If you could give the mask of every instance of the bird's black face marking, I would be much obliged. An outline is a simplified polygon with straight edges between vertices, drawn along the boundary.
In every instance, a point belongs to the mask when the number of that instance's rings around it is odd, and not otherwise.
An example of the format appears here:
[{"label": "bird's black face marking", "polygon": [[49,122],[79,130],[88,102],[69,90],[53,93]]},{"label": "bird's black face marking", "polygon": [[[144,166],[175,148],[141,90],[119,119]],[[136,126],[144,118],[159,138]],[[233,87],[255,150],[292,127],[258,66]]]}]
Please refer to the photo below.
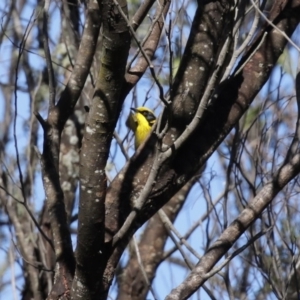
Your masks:
[{"label": "bird's black face marking", "polygon": [[143,111],[141,112],[150,124],[154,123],[153,122],[154,120],[155,122],[156,118],[151,112],[147,111]]},{"label": "bird's black face marking", "polygon": [[137,108],[139,109],[133,108],[131,108],[131,110],[144,116],[145,118],[148,122],[149,126],[153,126],[154,122],[155,124],[156,119],[155,115],[150,111],[147,110],[142,107],[143,108]]}]

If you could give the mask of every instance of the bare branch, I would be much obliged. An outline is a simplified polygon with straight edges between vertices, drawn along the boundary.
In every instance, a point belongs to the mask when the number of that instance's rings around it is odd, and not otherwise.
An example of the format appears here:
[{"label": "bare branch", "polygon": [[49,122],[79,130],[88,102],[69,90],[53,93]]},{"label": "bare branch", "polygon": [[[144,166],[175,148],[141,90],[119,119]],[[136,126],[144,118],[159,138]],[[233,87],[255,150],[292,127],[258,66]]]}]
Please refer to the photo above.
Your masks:
[{"label": "bare branch", "polygon": [[252,223],[263,211],[269,203],[273,200],[280,190],[300,172],[300,154],[296,154],[289,162],[285,164],[279,169],[277,174],[272,181],[265,185],[255,198],[250,201],[248,207],[244,209],[237,219],[226,229],[224,231],[217,241],[213,244],[186,279],[168,295],[167,300],[186,299],[194,293],[207,280],[206,275],[220,259],[225,254]]},{"label": "bare branch", "polygon": [[56,90],[56,83],[54,73],[51,56],[49,47],[48,30],[48,12],[50,4],[50,0],[45,0],[45,2],[43,10],[43,39],[44,49],[47,67],[49,79],[49,108],[51,109],[55,106]]}]

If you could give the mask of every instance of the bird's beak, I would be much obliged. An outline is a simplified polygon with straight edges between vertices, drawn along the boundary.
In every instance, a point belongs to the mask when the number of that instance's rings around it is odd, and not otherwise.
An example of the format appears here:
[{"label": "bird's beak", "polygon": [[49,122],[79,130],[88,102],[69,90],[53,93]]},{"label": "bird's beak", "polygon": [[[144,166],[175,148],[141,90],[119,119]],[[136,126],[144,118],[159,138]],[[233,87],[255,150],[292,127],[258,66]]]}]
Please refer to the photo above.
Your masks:
[{"label": "bird's beak", "polygon": [[136,112],[137,111],[136,108],[129,108],[133,111]]}]

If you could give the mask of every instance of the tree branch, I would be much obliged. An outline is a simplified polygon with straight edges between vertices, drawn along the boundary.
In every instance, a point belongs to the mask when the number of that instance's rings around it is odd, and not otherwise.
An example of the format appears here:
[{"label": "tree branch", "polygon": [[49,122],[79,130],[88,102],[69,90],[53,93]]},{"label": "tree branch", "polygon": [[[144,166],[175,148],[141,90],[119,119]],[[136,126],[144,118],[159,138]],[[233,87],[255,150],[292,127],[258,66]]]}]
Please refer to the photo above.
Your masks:
[{"label": "tree branch", "polygon": [[289,182],[300,173],[300,154],[298,153],[288,162],[282,166],[274,177],[273,180],[266,184],[253,200],[251,200],[246,208],[241,213],[237,219],[230,224],[229,228],[225,229],[219,238],[208,250],[198,263],[194,270],[189,275],[177,288],[173,289],[166,299],[166,300],[187,299],[206,281],[208,275],[206,275],[221,258],[232,246],[237,240],[259,216],[267,206],[284,187]]}]

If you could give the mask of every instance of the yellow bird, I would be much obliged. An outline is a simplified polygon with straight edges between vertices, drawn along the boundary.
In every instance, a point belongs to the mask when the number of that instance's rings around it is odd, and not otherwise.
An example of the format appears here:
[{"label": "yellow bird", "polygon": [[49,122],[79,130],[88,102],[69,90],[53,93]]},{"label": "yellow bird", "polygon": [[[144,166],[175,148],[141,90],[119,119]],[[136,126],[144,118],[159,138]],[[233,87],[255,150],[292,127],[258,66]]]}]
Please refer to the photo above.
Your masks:
[{"label": "yellow bird", "polygon": [[131,110],[135,113],[130,113],[127,120],[126,125],[134,132],[135,138],[135,149],[137,149],[143,142],[146,139],[150,132],[152,127],[155,123],[156,122],[156,118],[153,112],[153,111],[146,107],[139,107],[137,108],[131,108]]}]

